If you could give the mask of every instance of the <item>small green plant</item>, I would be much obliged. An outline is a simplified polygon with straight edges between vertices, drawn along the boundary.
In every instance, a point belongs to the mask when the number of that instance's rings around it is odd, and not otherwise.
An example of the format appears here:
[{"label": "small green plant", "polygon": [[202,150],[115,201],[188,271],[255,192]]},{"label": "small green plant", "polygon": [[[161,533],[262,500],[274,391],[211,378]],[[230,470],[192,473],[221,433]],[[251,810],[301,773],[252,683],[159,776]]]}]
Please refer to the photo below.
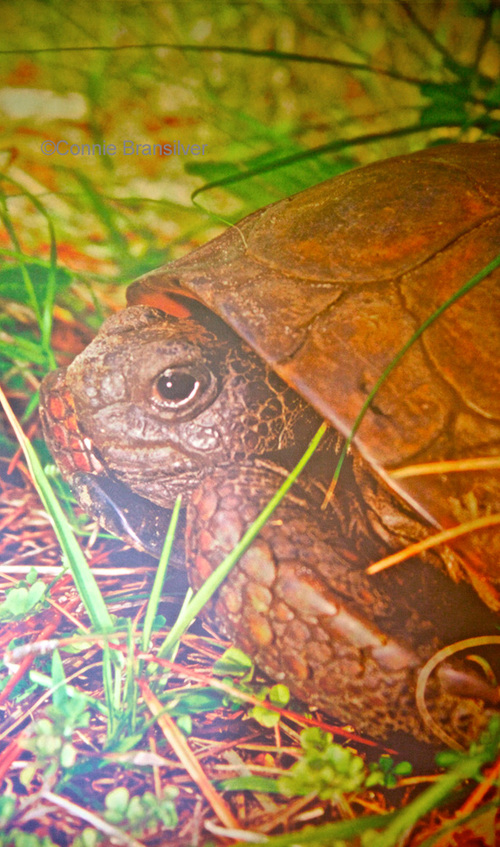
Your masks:
[{"label": "small green plant", "polygon": [[[289,690],[286,685],[277,684],[270,687],[266,686],[262,687],[256,695],[258,698],[263,700],[268,699],[272,704],[281,709],[285,708],[289,704],[290,694]],[[281,716],[278,712],[273,711],[263,706],[254,706],[249,713],[262,727],[273,727],[279,723]]]},{"label": "small green plant", "polygon": [[104,817],[111,823],[117,825],[124,825],[134,833],[140,833],[161,823],[166,828],[171,829],[176,826],[178,820],[174,801],[178,794],[178,789],[174,786],[167,786],[159,800],[152,792],[146,791],[142,796],[132,796],[126,787],[120,786],[109,792],[106,796]]},{"label": "small green plant", "polygon": [[[18,828],[15,828],[9,831],[0,832],[0,847],[59,847],[49,836],[40,837],[33,833],[28,833],[23,831]],[[72,842],[71,847],[96,847],[102,837],[98,831],[90,828],[86,828]],[[3,830],[4,819],[2,815],[3,800],[12,798],[0,798],[0,826]]]},{"label": "small green plant", "polygon": [[[238,777],[225,781],[222,786],[225,790],[249,790],[282,794],[289,797],[298,796],[316,797],[338,805],[344,812],[347,820],[354,822],[354,817],[349,804],[351,798],[375,785],[391,788],[397,784],[399,776],[411,774],[412,766],[407,762],[396,763],[388,756],[382,756],[379,761],[367,767],[363,758],[349,748],[333,742],[333,735],[316,727],[309,727],[301,732],[300,738],[303,754],[278,780],[257,776]],[[358,834],[371,828],[365,819],[359,819],[359,829],[344,832],[343,824],[329,832],[334,838],[327,841],[336,847],[344,845],[336,836],[342,837],[347,834]],[[384,824],[390,817],[377,815],[377,823]],[[319,837],[318,843],[323,843]]]},{"label": "small green plant", "polygon": [[[500,718],[494,715],[488,727],[477,741],[473,742],[468,750],[459,752],[450,750],[439,753],[436,758],[437,764],[446,768],[446,772],[435,782],[405,807],[401,809],[383,831],[369,831],[365,833],[362,847],[393,847],[405,832],[409,832],[421,818],[440,805],[464,782],[471,779],[481,782],[483,778],[481,771],[484,766],[496,759],[500,748]],[[456,815],[451,822],[451,827],[456,827],[462,822]],[[442,830],[443,833],[452,831],[445,824]],[[492,803],[498,804],[498,799]]]},{"label": "small green plant", "polygon": [[70,697],[67,687],[62,662],[58,651],[53,651],[51,680],[53,689],[52,704],[46,708],[46,716],[41,718],[33,724],[31,735],[25,743],[26,748],[32,752],[34,758],[20,773],[20,782],[28,788],[38,770],[43,770],[44,779],[47,784],[53,784],[62,772],[69,777],[77,759],[77,751],[72,742],[72,737],[75,729],[89,726],[90,712],[86,698],[74,692]]},{"label": "small green plant", "polygon": [[8,833],[0,834],[0,847],[59,847],[49,836],[40,837],[33,833],[24,832],[16,828]]},{"label": "small green plant", "polygon": [[6,592],[6,596],[4,602],[0,604],[0,621],[4,621],[23,620],[36,612],[38,607],[43,601],[48,587],[43,581],[38,579],[36,571],[32,568],[24,580],[20,581],[18,584]]},{"label": "small green plant", "polygon": [[254,665],[251,659],[242,651],[238,648],[231,646],[223,654],[214,664],[213,669],[214,674],[225,677],[229,677],[229,683],[234,678],[238,678],[245,682],[249,682],[252,679],[254,671]]},{"label": "small green plant", "polygon": [[0,832],[4,829],[6,825],[11,819],[15,813],[16,807],[15,798],[8,794],[6,794],[0,798]]},{"label": "small green plant", "polygon": [[413,771],[410,762],[403,761],[396,764],[390,756],[382,755],[377,763],[372,763],[367,767],[362,757],[358,755],[348,748],[333,742],[331,734],[315,727],[311,727],[302,731],[301,740],[303,755],[279,780],[279,789],[288,796],[314,794],[321,799],[338,800],[341,795],[377,785],[391,788],[397,785],[398,777],[408,775]]},{"label": "small green plant", "polygon": [[369,764],[369,774],[366,779],[365,784],[367,788],[379,785],[389,788],[396,787],[399,777],[408,776],[412,773],[412,765],[407,761],[402,761],[395,763],[393,757],[383,754],[377,762],[373,762]]},{"label": "small green plant", "polygon": [[[226,683],[232,686],[234,678],[240,680],[239,689],[263,701],[267,699],[278,708],[284,708],[289,704],[290,694],[288,687],[279,683],[272,686],[261,686],[257,692],[250,685],[254,672],[254,665],[251,659],[240,649],[233,646],[226,650],[219,660],[213,666],[214,673],[223,676]],[[260,725],[268,728],[277,725],[281,714],[263,706],[255,706],[248,712]],[[228,697],[227,702],[231,699],[239,706],[239,701]]]},{"label": "small green plant", "polygon": [[96,830],[89,827],[83,829],[80,835],[76,836],[72,843],[71,847],[95,847],[102,839],[102,835]]},{"label": "small green plant", "polygon": [[311,727],[302,731],[300,740],[303,751],[303,755],[288,771],[279,778],[279,787],[282,793],[288,796],[315,794],[321,799],[337,800],[341,795],[359,790],[365,782],[367,771],[363,759],[351,750],[332,741],[332,734],[315,727]]}]

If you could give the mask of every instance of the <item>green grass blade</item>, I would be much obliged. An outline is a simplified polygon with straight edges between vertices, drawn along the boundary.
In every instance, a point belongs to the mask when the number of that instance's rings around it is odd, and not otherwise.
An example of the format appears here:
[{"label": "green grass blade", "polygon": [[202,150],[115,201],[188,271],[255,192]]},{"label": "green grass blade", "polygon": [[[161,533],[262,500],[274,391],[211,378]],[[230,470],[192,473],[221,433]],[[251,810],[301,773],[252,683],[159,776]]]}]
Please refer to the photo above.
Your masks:
[{"label": "green grass blade", "polygon": [[51,520],[65,559],[71,572],[85,608],[95,630],[100,632],[112,630],[113,624],[94,576],[83,553],[76,540],[67,519],[52,490],[37,456],[33,448],[16,419],[8,401],[2,389],[0,387],[0,402],[15,432],[21,446],[38,493]]},{"label": "green grass blade", "polygon": [[[60,683],[66,686],[65,690],[68,698],[83,698],[88,705],[106,717],[108,712],[104,705],[97,699],[79,690],[68,683],[64,680]],[[54,684],[53,679],[49,676],[36,670],[29,670],[29,677],[30,681],[43,688],[49,690],[54,688]]]},{"label": "green grass blade", "polygon": [[[19,262],[20,267],[31,304],[36,316],[40,328],[42,343],[42,348],[51,368],[56,368],[55,358],[51,346],[51,336],[53,316],[53,308],[56,289],[57,257],[57,248],[54,227],[50,216],[38,198],[29,191],[16,180],[2,173],[1,179],[16,187],[32,204],[46,220],[49,233],[50,251],[49,282],[45,299],[42,310],[40,311],[33,285],[23,261]],[[21,253],[20,246],[11,223],[6,204],[3,211],[2,218],[17,251]]]},{"label": "green grass blade", "polygon": [[142,637],[142,649],[146,652],[149,648],[149,644],[154,620],[156,616],[162,590],[166,575],[169,560],[172,549],[180,511],[182,499],[180,494],[176,500],[159,562],[146,612]]},{"label": "green grass blade", "polygon": [[232,551],[211,574],[189,603],[186,609],[178,618],[173,627],[162,648],[167,652],[172,648],[191,623],[218,588],[242,555],[255,538],[287,493],[315,451],[326,431],[327,424],[323,423],[309,444],[307,449],[295,467],[257,518],[252,524]]}]

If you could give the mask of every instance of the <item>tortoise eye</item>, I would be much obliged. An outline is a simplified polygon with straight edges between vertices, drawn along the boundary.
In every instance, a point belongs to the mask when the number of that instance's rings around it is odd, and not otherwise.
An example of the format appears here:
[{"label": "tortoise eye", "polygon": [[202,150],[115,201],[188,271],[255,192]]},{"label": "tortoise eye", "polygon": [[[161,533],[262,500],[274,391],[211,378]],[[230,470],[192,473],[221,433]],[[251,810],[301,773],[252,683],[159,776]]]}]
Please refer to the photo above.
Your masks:
[{"label": "tortoise eye", "polygon": [[173,409],[185,406],[196,397],[200,388],[200,382],[195,376],[187,371],[181,370],[167,369],[156,380],[155,387],[157,399],[164,405]]}]

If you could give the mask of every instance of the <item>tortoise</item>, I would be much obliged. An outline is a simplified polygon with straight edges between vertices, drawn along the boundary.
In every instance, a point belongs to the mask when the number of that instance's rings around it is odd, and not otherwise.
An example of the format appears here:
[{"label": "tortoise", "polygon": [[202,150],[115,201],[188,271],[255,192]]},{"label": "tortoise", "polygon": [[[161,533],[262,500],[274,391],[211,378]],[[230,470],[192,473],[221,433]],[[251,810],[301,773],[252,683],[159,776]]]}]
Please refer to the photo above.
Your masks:
[{"label": "tortoise", "polygon": [[[444,311],[409,349],[375,395],[349,449],[335,493],[326,508],[320,508],[339,453],[373,385],[416,330],[447,299],[494,258],[500,243],[500,142],[446,144],[361,167],[257,211],[193,253],[139,279],[128,289],[128,308],[108,319],[92,342],[67,369],[51,373],[42,384],[41,414],[46,440],[82,505],[110,530],[158,556],[169,513],[179,492],[187,509],[183,543],[190,582],[197,589],[249,526],[296,462],[323,418],[332,425],[301,477],[207,607],[206,616],[272,678],[286,683],[297,697],[374,736],[396,742],[401,733],[435,744],[444,726],[455,744],[475,736],[500,704],[499,689],[477,664],[458,657],[444,660],[428,681],[424,699],[434,721],[429,722],[415,703],[419,671],[438,648],[460,637],[497,632],[500,603],[500,537],[494,526],[472,532],[376,576],[367,576],[367,565],[390,552],[469,519],[500,511],[500,478],[493,466],[458,471],[447,464],[433,475],[396,475],[396,470],[417,464],[497,455],[500,442],[499,316],[500,276],[498,268]],[[499,659],[492,647],[488,659]]]}]

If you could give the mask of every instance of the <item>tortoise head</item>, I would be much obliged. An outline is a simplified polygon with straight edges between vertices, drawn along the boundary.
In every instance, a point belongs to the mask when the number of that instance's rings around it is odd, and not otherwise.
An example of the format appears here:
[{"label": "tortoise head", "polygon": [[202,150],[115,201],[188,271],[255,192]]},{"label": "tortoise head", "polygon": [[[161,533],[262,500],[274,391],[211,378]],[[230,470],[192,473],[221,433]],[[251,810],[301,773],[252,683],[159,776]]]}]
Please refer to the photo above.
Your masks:
[{"label": "tortoise head", "polygon": [[[62,472],[86,510],[95,515],[107,528],[138,546],[144,545],[135,528],[138,510],[158,519],[162,509],[171,509],[178,494],[188,495],[212,469],[252,462],[256,456],[272,457],[309,436],[317,425],[317,415],[285,383],[218,318],[200,305],[195,317],[179,318],[150,307],[133,306],[107,320],[92,343],[67,368],[48,375],[41,388],[41,414],[46,440]],[[162,531],[166,521],[159,521]]]}]

